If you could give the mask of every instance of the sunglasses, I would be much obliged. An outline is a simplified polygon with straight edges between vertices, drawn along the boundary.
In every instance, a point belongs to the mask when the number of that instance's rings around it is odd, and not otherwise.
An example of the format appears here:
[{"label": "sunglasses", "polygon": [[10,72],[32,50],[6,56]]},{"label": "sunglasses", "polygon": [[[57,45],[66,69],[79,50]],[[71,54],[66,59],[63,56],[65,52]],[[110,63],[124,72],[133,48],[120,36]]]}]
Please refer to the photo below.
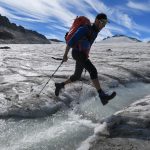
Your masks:
[{"label": "sunglasses", "polygon": [[109,21],[105,19],[102,19],[98,21],[103,25],[107,25],[105,24],[109,23]]}]

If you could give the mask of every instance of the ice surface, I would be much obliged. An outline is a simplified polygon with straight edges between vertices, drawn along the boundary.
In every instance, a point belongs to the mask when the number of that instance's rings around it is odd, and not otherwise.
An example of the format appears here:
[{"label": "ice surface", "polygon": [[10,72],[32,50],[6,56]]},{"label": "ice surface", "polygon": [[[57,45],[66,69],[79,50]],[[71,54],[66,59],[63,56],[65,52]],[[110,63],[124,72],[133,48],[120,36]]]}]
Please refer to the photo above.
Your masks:
[{"label": "ice surface", "polygon": [[[45,94],[41,94],[40,98],[35,98],[35,93],[38,93],[40,91],[51,75],[59,65],[60,61],[52,59],[52,57],[57,57],[62,58],[64,50],[65,44],[53,44],[49,45],[9,45],[12,49],[6,49],[1,50],[1,74],[0,78],[1,88],[0,88],[2,92],[5,96],[7,101],[9,98],[12,103],[6,110],[7,115],[14,116],[37,117],[38,115],[33,115],[39,113],[41,117],[47,113],[43,113],[41,109],[52,109],[57,110],[48,112],[48,114],[55,112],[65,105],[61,104],[64,100],[68,105],[77,98],[75,92],[73,88],[69,89],[66,88],[66,93],[73,93],[71,94],[62,94],[61,102],[60,101],[58,107],[56,103],[56,99],[53,94],[54,92],[54,81],[63,81],[67,78],[73,73],[74,61],[69,58],[68,62],[63,64],[57,72],[55,76],[44,90]],[[91,59],[96,66],[98,70],[99,74],[99,78],[103,87],[107,89],[113,87],[124,86],[129,83],[134,82],[141,81],[149,84],[149,67],[150,63],[149,60],[149,56],[150,52],[149,45],[145,43],[137,43],[125,42],[121,45],[115,44],[111,44],[98,43],[92,48],[91,53]],[[84,89],[91,88],[87,85],[86,87],[86,80],[85,82]],[[84,78],[89,79],[89,76],[87,72]],[[27,112],[25,113],[21,113],[20,108],[21,108]],[[51,107],[47,108],[49,102],[54,108]],[[25,101],[22,95],[26,95]],[[33,116],[27,111],[29,109]],[[107,49],[111,49],[111,51],[107,51]],[[15,95],[19,99],[15,99]],[[13,103],[14,98],[16,103]],[[3,113],[1,116],[5,115]],[[17,104],[19,101],[19,105]],[[87,83],[90,84],[90,82]]]},{"label": "ice surface", "polygon": [[86,149],[95,150],[112,149],[112,146],[114,150],[117,149],[136,149],[140,150],[141,149],[148,150],[150,145],[150,141],[149,143],[150,137],[150,108],[150,96],[146,96],[146,97],[142,99],[137,101],[126,108],[122,110],[117,112],[113,115],[103,120],[102,120],[101,124],[96,127],[95,130],[94,135],[90,136],[87,140],[82,143],[78,150],[88,150]]},{"label": "ice surface", "polygon": [[[94,139],[90,137],[90,142],[98,138],[101,137],[103,130],[103,137],[107,132],[107,135],[117,136],[111,140],[114,141],[116,137],[120,137],[120,144],[123,140],[121,133],[124,133],[123,129],[113,130],[112,131],[106,130],[108,126],[111,127],[104,119],[119,110],[121,111],[117,114],[114,114],[110,125],[118,121],[118,127],[121,121],[126,122],[126,128],[130,130],[129,126],[135,128],[134,132],[139,125],[141,134],[139,136],[144,137],[149,125],[149,97],[142,98],[150,93],[150,85],[149,87],[150,78],[149,74],[150,63],[149,59],[150,55],[150,46],[148,43],[128,42],[121,41],[121,45],[119,42],[107,43],[98,43],[94,44],[91,50],[90,58],[97,68],[100,82],[105,91],[117,91],[117,96],[106,107],[102,106],[96,91],[90,82],[90,78],[88,73],[82,75],[82,81],[66,86],[58,98],[54,96],[54,82],[59,82],[63,81],[73,74],[75,62],[69,53],[70,60],[62,65],[46,87],[45,88],[39,98],[36,96],[51,76],[55,70],[60,65],[60,61],[52,59],[52,57],[62,58],[66,44],[34,45],[9,45],[10,49],[1,49],[0,52],[0,108],[0,130],[2,134],[0,136],[0,144],[3,149],[11,149],[11,147],[18,149],[23,146],[25,148],[39,149],[41,148],[48,149],[48,147],[55,149],[64,148],[65,150],[70,149],[70,145],[74,149],[78,147],[82,141],[92,134],[95,127],[97,127],[95,130]],[[135,103],[126,109],[123,108],[140,99],[141,99],[140,105]],[[50,120],[42,120],[37,118],[46,117],[47,115]],[[91,147],[91,143],[87,142],[85,143],[86,148]],[[18,121],[12,119],[18,117],[24,120]],[[22,118],[36,118],[33,120],[25,120]],[[51,120],[53,118],[52,114],[57,116],[55,119],[56,121]],[[62,115],[64,111],[67,114],[68,112],[72,115]],[[96,126],[99,122],[104,126]],[[56,115],[60,112],[61,117]],[[15,135],[13,140],[12,137],[13,133]],[[135,137],[135,141],[140,140]],[[97,145],[92,144],[93,148]],[[37,128],[34,130],[33,125]],[[56,136],[52,137],[51,135],[55,135],[56,132]],[[73,126],[75,130],[71,130]],[[127,130],[129,134],[131,134],[129,130]],[[27,141],[28,137],[31,141]],[[142,127],[146,130],[141,130]],[[133,120],[134,117],[138,119]],[[60,124],[60,131],[58,124]],[[8,120],[4,121],[7,117]]]}]

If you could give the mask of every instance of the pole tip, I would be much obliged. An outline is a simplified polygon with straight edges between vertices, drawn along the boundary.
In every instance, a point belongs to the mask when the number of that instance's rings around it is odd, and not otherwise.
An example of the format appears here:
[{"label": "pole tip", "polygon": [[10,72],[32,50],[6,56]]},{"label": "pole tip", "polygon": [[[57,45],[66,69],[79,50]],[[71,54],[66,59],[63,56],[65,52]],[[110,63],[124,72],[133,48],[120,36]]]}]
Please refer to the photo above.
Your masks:
[{"label": "pole tip", "polygon": [[40,95],[38,94],[36,94],[36,97],[40,97]]}]

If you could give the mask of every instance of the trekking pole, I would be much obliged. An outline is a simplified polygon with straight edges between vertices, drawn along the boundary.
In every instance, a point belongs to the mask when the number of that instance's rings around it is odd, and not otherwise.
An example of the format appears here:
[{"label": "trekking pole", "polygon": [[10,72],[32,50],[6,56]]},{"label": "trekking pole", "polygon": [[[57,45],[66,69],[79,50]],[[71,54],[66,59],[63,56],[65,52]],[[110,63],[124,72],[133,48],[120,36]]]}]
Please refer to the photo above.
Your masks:
[{"label": "trekking pole", "polygon": [[[64,60],[62,58],[52,57],[51,56],[52,59],[60,61],[59,60],[63,61],[61,60]],[[70,59],[71,61],[71,58],[67,58]]]},{"label": "trekking pole", "polygon": [[50,57],[53,59],[58,60],[62,60],[62,58]]},{"label": "trekking pole", "polygon": [[[78,100],[80,100],[81,93],[83,88],[83,81],[82,83],[78,97]],[[84,74],[83,78],[85,78],[86,72],[86,68]],[[79,101],[77,101],[77,104],[79,104]]]},{"label": "trekking pole", "polygon": [[41,93],[46,86],[52,78],[54,75],[56,73],[63,63],[63,60],[60,64],[51,76],[44,86],[38,94],[35,95],[38,97],[39,97]]}]

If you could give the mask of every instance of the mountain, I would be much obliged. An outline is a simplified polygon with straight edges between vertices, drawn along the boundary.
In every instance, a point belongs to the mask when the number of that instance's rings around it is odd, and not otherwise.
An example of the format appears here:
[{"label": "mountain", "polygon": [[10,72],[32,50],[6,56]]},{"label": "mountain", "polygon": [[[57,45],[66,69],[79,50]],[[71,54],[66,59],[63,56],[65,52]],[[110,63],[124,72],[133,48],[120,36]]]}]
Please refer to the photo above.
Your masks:
[{"label": "mountain", "polygon": [[0,44],[50,44],[50,41],[43,35],[35,31],[30,30],[26,29],[25,28],[21,26],[17,26],[15,23],[11,23],[7,17],[3,16],[0,15]]},{"label": "mountain", "polygon": [[55,43],[59,43],[64,42],[58,39],[49,39],[50,42]]},{"label": "mountain", "polygon": [[141,42],[141,41],[135,38],[126,36],[124,35],[113,35],[115,36],[105,38],[104,40],[103,38],[103,42],[107,42],[110,43],[108,42],[112,43],[125,42],[132,43]]}]

